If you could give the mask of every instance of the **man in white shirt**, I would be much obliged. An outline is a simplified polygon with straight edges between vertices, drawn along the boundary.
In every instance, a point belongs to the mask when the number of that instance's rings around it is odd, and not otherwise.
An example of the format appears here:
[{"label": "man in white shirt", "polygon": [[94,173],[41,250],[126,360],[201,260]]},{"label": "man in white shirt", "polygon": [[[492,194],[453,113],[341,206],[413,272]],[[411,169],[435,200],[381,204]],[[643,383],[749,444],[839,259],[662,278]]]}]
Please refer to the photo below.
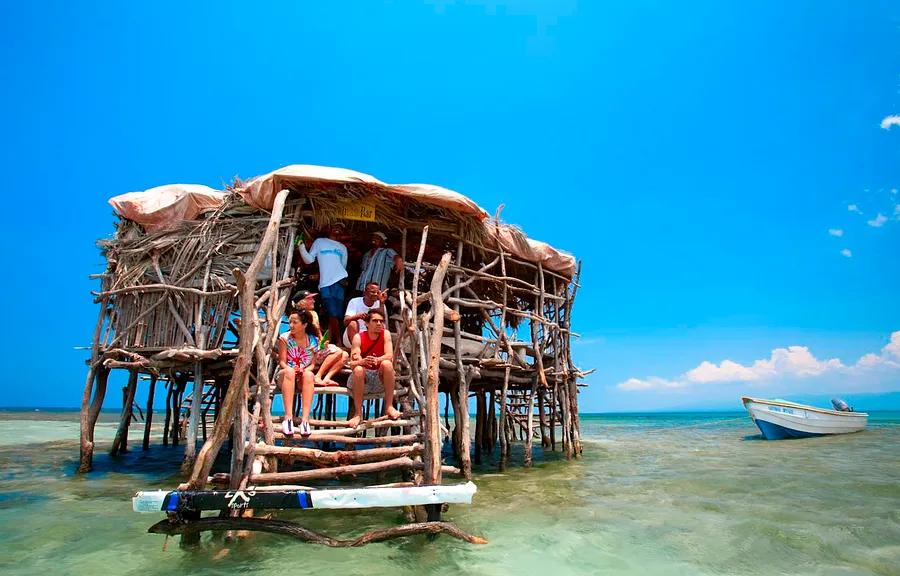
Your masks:
[{"label": "man in white shirt", "polygon": [[340,324],[339,319],[343,310],[344,296],[344,288],[340,282],[348,276],[346,269],[348,257],[347,247],[336,239],[343,232],[343,226],[339,223],[335,223],[330,227],[328,237],[320,237],[315,240],[308,251],[302,241],[299,245],[299,250],[301,257],[306,264],[310,264],[317,260],[319,268],[319,295],[329,316],[329,333],[333,341],[335,335],[340,333]]},{"label": "man in white shirt", "polygon": [[363,296],[354,298],[349,301],[344,317],[344,325],[346,329],[343,338],[344,345],[349,349],[355,335],[366,330],[365,318],[370,310],[379,310],[383,318],[386,317],[385,302],[387,298],[387,291],[382,291],[377,283],[371,282],[366,284]]}]

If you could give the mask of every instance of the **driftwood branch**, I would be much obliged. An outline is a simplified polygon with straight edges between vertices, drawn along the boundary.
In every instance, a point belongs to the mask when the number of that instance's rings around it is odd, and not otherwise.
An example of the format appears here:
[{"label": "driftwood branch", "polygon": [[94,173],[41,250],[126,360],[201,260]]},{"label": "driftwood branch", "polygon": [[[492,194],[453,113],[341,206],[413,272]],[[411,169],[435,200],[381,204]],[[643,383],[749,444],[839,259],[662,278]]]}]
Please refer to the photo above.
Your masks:
[{"label": "driftwood branch", "polygon": [[240,293],[241,315],[243,320],[240,331],[242,346],[236,361],[232,378],[213,431],[198,455],[188,485],[193,489],[201,489],[205,483],[216,456],[228,434],[233,422],[235,411],[246,397],[253,347],[245,344],[253,341],[258,331],[258,321],[254,297],[257,275],[264,262],[265,256],[274,242],[278,231],[288,190],[282,190],[276,195],[269,224],[257,251],[245,275],[235,268]]},{"label": "driftwood branch", "polygon": [[445,534],[473,544],[488,544],[487,539],[466,533],[451,522],[423,522],[369,531],[353,539],[336,539],[308,529],[291,522],[281,520],[246,517],[225,518],[219,517],[210,517],[186,523],[168,520],[163,520],[148,528],[149,533],[172,535],[208,531],[241,530],[257,531],[285,535],[304,542],[309,542],[334,547],[358,547],[371,543],[420,534]]}]

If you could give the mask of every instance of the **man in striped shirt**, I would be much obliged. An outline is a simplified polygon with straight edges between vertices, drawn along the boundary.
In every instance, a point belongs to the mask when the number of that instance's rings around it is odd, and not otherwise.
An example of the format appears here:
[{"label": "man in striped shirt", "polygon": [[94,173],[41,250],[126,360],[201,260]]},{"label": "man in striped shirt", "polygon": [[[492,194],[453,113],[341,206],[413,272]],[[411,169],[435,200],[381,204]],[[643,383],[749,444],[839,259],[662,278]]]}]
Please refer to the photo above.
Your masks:
[{"label": "man in striped shirt", "polygon": [[364,292],[367,284],[376,282],[382,290],[386,289],[392,269],[402,273],[403,261],[396,251],[386,246],[387,237],[383,232],[375,231],[371,237],[372,249],[364,254],[361,265],[361,272],[356,285],[357,291]]}]

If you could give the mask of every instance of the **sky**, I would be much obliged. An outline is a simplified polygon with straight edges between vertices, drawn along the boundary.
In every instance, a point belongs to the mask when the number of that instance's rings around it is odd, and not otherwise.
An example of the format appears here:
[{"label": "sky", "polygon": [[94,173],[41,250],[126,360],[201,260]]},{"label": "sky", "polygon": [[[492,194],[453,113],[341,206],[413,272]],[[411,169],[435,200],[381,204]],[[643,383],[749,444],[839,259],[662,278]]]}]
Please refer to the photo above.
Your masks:
[{"label": "sky", "polygon": [[78,406],[84,385],[86,351],[98,311],[90,294],[104,265],[94,241],[112,234],[114,219],[108,197],[173,182],[221,185],[295,163],[347,167],[392,182],[430,182],[465,193],[492,214],[502,202],[504,220],[519,225],[531,236],[572,252],[584,263],[575,314],[575,361],[584,369],[594,368],[580,397],[581,410],[595,412],[740,407],[739,396],[849,395],[867,409],[891,407],[900,388],[900,8],[888,1],[537,2],[525,1],[184,3],[48,2],[41,0],[0,5],[0,118],[3,128],[0,161],[9,203],[1,233],[7,280],[0,285],[8,327],[0,336],[4,394],[0,406]]}]

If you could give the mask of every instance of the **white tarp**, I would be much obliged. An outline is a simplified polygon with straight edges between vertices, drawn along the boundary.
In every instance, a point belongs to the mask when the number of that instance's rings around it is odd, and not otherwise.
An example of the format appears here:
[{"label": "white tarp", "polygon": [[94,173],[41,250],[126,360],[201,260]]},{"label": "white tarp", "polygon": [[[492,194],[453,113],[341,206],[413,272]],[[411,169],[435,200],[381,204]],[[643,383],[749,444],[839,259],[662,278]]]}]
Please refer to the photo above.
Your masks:
[{"label": "white tarp", "polygon": [[225,193],[203,185],[187,184],[173,184],[156,187],[140,192],[132,192],[112,197],[109,202],[119,215],[140,224],[149,232],[163,229],[184,220],[193,220],[203,211],[220,207],[224,203]]}]

